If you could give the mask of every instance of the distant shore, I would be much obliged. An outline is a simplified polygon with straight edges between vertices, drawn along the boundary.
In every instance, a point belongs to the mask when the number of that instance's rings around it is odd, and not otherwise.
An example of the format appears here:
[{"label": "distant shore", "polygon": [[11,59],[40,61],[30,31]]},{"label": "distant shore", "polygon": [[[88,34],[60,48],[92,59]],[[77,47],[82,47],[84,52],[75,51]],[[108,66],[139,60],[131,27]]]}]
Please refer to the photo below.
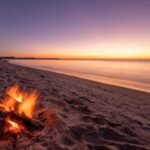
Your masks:
[{"label": "distant shore", "polygon": [[[16,148],[20,149],[24,148],[29,149],[50,149],[54,150],[58,149],[63,150],[80,150],[78,149],[87,150],[91,149],[122,150],[136,149],[143,150],[150,150],[150,108],[150,94],[148,93],[128,89],[95,82],[70,76],[60,74],[48,71],[40,70],[35,69],[12,64],[10,64],[5,60],[0,60],[0,98],[2,98],[5,90],[12,85],[17,84],[23,88],[34,90],[36,89],[39,93],[39,100],[37,105],[36,116],[39,112],[39,119],[45,124],[45,128],[40,131],[34,131],[30,138],[26,135],[22,134],[16,143]],[[0,149],[11,148],[13,143],[10,141],[4,141],[0,140]],[[55,112],[55,123],[53,126],[51,112]]]},{"label": "distant shore", "polygon": [[58,58],[50,57],[44,58],[40,57],[42,58],[38,57],[0,57],[0,59],[5,60],[5,59],[20,60],[25,60],[23,59],[32,60],[86,60],[101,61],[150,61],[150,58],[145,58],[147,59],[143,58],[139,59],[141,58]]}]

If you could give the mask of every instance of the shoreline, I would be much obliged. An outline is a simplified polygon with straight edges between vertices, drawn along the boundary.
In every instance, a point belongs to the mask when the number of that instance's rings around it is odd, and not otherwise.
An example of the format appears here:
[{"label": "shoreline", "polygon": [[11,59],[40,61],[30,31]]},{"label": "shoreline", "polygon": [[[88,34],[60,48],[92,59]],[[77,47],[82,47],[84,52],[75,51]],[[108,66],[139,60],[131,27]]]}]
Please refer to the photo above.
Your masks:
[{"label": "shoreline", "polygon": [[[12,85],[17,84],[21,87],[30,90],[37,90],[39,93],[39,98],[35,112],[36,116],[40,114],[38,119],[44,123],[45,127],[44,130],[31,132],[32,138],[22,134],[16,143],[16,148],[21,149],[40,149],[38,150],[48,149],[57,150],[55,149],[66,150],[80,150],[78,149],[86,150],[93,149],[120,150],[124,149],[127,150],[131,149],[150,150],[150,126],[149,128],[150,122],[150,94],[143,92],[96,82],[88,80],[56,73],[13,64],[0,60],[0,84],[1,82],[0,91],[0,98],[2,98],[5,90]],[[0,138],[0,147],[2,150],[7,148],[11,149],[12,145],[12,141],[2,141]]]},{"label": "shoreline", "polygon": [[14,62],[10,60],[10,62],[8,59],[8,62],[13,64],[21,66],[28,67],[40,70],[44,70],[50,72],[58,73],[64,75],[75,77],[82,79],[83,79],[95,82],[102,84],[105,84],[113,86],[121,87],[129,89],[139,91],[140,93],[140,91],[148,93],[150,93],[150,89],[149,85],[144,83],[127,80],[124,80],[120,79],[107,77],[103,76],[99,76],[90,74],[80,73],[71,71],[67,71],[52,69],[44,67],[40,67],[32,66],[15,62]]}]

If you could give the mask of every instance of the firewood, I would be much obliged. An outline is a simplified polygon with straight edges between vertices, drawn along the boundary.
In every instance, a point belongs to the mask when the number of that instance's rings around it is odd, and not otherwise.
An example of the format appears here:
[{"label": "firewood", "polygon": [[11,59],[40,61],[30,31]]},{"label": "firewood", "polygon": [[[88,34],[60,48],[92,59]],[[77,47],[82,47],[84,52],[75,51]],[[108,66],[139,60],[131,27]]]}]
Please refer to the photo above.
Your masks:
[{"label": "firewood", "polygon": [[13,113],[10,113],[12,119],[19,120],[17,121],[22,121],[24,125],[25,124],[28,128],[36,128],[40,129],[44,128],[44,124],[40,121],[35,119],[26,117],[25,115],[20,115],[15,113],[15,112],[11,112]]},{"label": "firewood", "polygon": [[6,118],[8,116],[13,119],[19,122],[21,122],[27,126],[29,128],[35,128],[42,129],[44,128],[44,124],[40,121],[36,119],[26,117],[25,115],[21,115],[14,112],[15,111],[10,111],[6,110],[4,106],[1,104],[0,105],[0,117],[2,118]]},{"label": "firewood", "polygon": [[0,106],[0,117],[4,118],[5,117],[8,115],[9,111],[9,110],[5,108],[1,103]]}]

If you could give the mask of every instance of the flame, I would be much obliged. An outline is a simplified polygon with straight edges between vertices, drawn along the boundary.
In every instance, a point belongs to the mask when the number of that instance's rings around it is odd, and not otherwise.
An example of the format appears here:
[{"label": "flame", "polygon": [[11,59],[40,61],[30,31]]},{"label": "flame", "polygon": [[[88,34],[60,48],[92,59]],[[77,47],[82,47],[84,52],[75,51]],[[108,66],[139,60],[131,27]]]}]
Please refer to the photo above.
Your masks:
[{"label": "flame", "polygon": [[13,98],[14,99],[19,102],[22,102],[22,99],[24,94],[19,90],[19,86],[17,85],[16,85],[12,87],[7,90],[6,94]]},{"label": "flame", "polygon": [[19,114],[27,116],[27,117],[32,118],[36,102],[38,95],[37,97],[37,92],[33,92],[31,93],[26,95],[26,96],[22,102],[20,104],[18,111]]},{"label": "flame", "polygon": [[24,92],[20,90],[18,85],[16,85],[10,88],[6,91],[6,95],[9,95],[3,99],[2,102],[2,103],[7,110],[12,111],[13,111],[18,114],[22,116],[27,116],[25,117],[32,118],[33,116],[33,114],[37,98],[38,98],[38,95],[36,91],[30,92],[32,93]]},{"label": "flame", "polygon": [[23,126],[13,121],[8,117],[9,118],[5,118],[7,119],[5,120],[7,124],[7,127],[5,131],[6,133],[7,131],[17,133],[21,132],[21,131],[23,128]]}]

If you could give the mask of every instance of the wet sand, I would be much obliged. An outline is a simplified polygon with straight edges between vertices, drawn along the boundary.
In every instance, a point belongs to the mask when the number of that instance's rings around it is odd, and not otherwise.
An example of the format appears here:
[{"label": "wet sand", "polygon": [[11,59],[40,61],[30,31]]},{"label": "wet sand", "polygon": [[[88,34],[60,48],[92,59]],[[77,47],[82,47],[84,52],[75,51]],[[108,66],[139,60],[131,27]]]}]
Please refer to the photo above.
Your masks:
[{"label": "wet sand", "polygon": [[[1,99],[6,89],[10,86],[16,84],[24,88],[32,90],[35,89],[39,92],[39,97],[35,113],[35,117],[43,122],[45,126],[45,128],[41,130],[36,130],[30,131],[30,136],[22,133],[20,136],[15,142],[15,149],[19,149],[51,150],[146,150],[150,149],[150,94],[134,90],[103,84],[98,83],[91,81],[69,76],[46,71],[43,71],[26,67],[19,66],[0,60],[0,97]],[[0,142],[0,149],[14,149],[14,141],[11,139],[7,140],[1,137]]]}]

